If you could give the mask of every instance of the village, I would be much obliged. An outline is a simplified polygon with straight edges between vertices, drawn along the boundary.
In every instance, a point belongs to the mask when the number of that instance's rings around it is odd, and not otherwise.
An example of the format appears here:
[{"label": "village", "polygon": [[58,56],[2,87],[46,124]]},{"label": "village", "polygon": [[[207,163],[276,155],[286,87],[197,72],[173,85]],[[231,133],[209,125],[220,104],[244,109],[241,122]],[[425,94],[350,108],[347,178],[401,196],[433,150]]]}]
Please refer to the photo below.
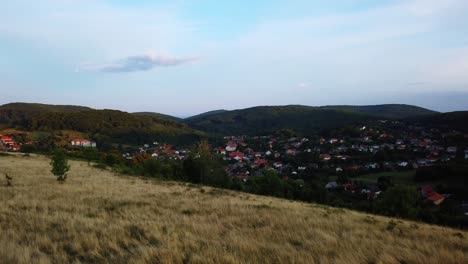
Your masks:
[{"label": "village", "polygon": [[[273,170],[284,180],[308,181],[316,177],[324,177],[329,180],[322,186],[329,192],[339,191],[347,193],[358,199],[372,200],[379,196],[383,190],[376,180],[363,180],[363,175],[378,175],[385,172],[400,173],[413,173],[417,169],[448,162],[455,159],[468,160],[468,149],[465,144],[468,135],[455,131],[445,131],[407,124],[397,121],[380,120],[364,125],[350,127],[345,130],[329,131],[326,136],[315,135],[308,137],[300,137],[284,133],[261,136],[225,136],[211,145],[211,151],[226,163],[225,173],[233,179],[246,182],[252,177],[261,177],[266,170]],[[144,154],[159,160],[185,160],[193,150],[188,147],[180,147],[155,141],[121,153],[123,160],[131,161],[138,155]],[[420,184],[418,188],[423,198],[438,206],[451,194],[440,194],[434,191],[431,184]],[[22,147],[33,142],[17,143],[13,136],[0,135],[0,150],[16,152],[21,151]],[[98,147],[95,141],[82,138],[74,138],[69,143],[70,148]],[[454,141],[453,138],[463,138]]]},{"label": "village", "polygon": [[[374,200],[383,191],[376,180],[359,182],[360,176],[388,172],[402,173],[407,172],[413,172],[417,169],[448,162],[455,159],[468,159],[468,148],[464,145],[450,139],[463,137],[462,142],[466,142],[468,135],[455,131],[444,131],[405,124],[398,121],[381,120],[364,126],[353,127],[354,133],[347,131],[339,131],[326,137],[321,137],[317,135],[313,137],[288,137],[284,135],[250,136],[225,136],[222,142],[212,146],[212,151],[226,162],[226,173],[234,179],[238,179],[245,182],[252,177],[261,176],[265,170],[274,170],[285,180],[292,179],[301,181],[320,175],[326,175],[329,180],[323,187],[332,192],[339,190],[346,192],[360,199]],[[138,153],[151,153],[152,158],[183,160],[191,153],[189,148],[178,148],[168,144],[154,142],[140,147],[137,152],[123,154],[123,158],[130,160]],[[451,194],[440,194],[434,191],[432,184],[421,184],[418,188],[422,197],[435,205],[439,205]]]}]

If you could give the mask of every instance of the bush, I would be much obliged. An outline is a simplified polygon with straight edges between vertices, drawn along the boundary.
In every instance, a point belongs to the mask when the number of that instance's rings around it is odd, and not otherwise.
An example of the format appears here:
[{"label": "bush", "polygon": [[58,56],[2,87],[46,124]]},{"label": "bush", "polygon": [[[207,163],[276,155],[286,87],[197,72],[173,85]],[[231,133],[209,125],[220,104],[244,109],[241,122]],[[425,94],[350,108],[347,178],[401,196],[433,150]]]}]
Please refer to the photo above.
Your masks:
[{"label": "bush", "polygon": [[67,177],[67,173],[70,169],[70,165],[69,165],[64,153],[62,151],[56,150],[53,155],[51,161],[52,170],[50,171],[52,172],[54,176],[56,176],[58,181],[63,182],[65,181]]},{"label": "bush", "polygon": [[383,193],[381,197],[377,202],[376,206],[376,210],[380,213],[387,215],[409,218],[415,218],[418,214],[418,207],[419,195],[415,188],[408,186],[393,186],[395,187],[390,187],[387,191]]}]

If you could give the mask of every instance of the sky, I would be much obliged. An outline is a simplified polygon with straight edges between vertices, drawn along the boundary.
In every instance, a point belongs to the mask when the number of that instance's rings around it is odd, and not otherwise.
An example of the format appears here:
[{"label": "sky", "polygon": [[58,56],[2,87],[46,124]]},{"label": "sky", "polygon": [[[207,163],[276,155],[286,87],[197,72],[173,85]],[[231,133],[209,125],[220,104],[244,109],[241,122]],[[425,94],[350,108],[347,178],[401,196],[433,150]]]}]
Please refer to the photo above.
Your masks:
[{"label": "sky", "polygon": [[318,106],[339,104],[360,105],[391,103],[413,104],[439,111],[468,110],[468,0],[341,0],[329,1],[307,0],[260,0],[240,1],[196,0],[14,0],[0,0],[0,103],[19,102],[84,105],[100,109],[117,109],[127,111],[152,111],[184,117],[215,109],[237,109],[261,105],[280,105],[297,104]]}]

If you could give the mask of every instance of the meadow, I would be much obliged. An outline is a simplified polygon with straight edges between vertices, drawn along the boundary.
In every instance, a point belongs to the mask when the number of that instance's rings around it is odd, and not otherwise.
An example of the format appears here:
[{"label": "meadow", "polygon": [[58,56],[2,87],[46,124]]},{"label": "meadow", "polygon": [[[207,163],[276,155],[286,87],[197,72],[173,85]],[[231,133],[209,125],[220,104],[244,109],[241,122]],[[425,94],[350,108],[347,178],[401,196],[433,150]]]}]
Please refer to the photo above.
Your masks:
[{"label": "meadow", "polygon": [[[1,155],[0,160],[0,263],[468,263],[468,232],[449,228],[361,213],[349,210],[230,191],[197,185],[118,175],[110,171],[93,168],[85,162],[71,161],[72,168],[66,182],[61,184],[52,176],[48,158],[41,156],[22,157]],[[4,174],[13,177],[13,186],[6,186]]]}]

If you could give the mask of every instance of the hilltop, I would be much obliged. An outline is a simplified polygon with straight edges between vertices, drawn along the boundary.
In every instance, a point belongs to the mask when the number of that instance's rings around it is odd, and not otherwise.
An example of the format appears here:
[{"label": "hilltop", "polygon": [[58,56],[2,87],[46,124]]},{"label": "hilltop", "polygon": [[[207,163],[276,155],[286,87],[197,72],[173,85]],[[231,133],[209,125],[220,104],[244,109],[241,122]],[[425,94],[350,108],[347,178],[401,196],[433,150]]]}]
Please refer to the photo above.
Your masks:
[{"label": "hilltop", "polygon": [[135,112],[131,114],[133,114],[139,116],[146,116],[158,118],[171,120],[174,121],[181,121],[182,119],[178,117],[173,116],[159,113],[153,112]]},{"label": "hilltop", "polygon": [[0,108],[2,110],[8,109],[9,110],[15,110],[23,112],[35,113],[40,112],[76,112],[90,110],[93,108],[83,106],[71,105],[57,105],[45,104],[33,103],[29,103],[15,102],[17,103],[12,103],[1,105]]},{"label": "hilltop", "polygon": [[438,113],[435,111],[420,107],[411,105],[399,104],[383,104],[381,105],[369,105],[361,106],[345,105],[323,106],[319,108],[324,109],[328,109],[341,110],[370,115],[375,116],[386,118],[394,119],[398,119],[410,117],[422,116],[426,116]]},{"label": "hilltop", "polygon": [[48,159],[41,157],[22,157],[0,156],[0,174],[8,173],[13,179],[13,187],[0,186],[0,258],[7,263],[69,263],[73,262],[94,263],[315,263],[468,263],[468,233],[464,231],[360,213],[353,211],[247,194],[188,184],[151,180],[144,178],[117,176],[108,171],[95,169],[83,162],[73,161],[68,181],[64,184],[59,184],[50,173]]}]

